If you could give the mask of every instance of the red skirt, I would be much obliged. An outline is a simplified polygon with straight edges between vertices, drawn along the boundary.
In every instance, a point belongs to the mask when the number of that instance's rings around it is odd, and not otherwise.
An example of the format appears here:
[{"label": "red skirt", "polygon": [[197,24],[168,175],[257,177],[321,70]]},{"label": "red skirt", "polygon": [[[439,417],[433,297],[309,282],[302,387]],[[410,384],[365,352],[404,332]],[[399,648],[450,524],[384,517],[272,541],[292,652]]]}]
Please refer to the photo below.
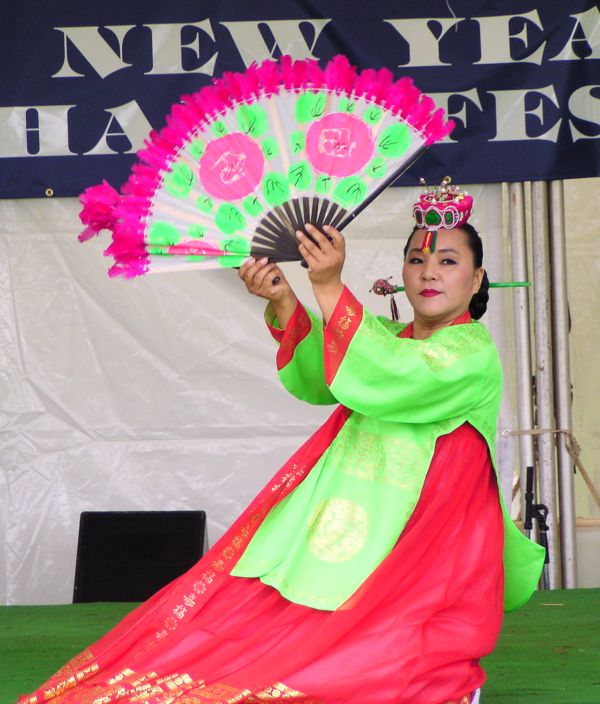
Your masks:
[{"label": "red skirt", "polygon": [[437,704],[466,701],[486,678],[478,660],[493,649],[501,626],[503,593],[503,522],[496,481],[486,442],[468,423],[439,439],[418,504],[394,549],[344,605],[334,612],[317,610],[290,602],[258,580],[232,577],[228,574],[269,509],[292,489],[314,464],[348,417],[348,410],[340,406],[330,419],[292,458],[209,553],[196,566],[137,609],[94,645],[76,657],[37,691],[19,700],[33,704],[50,700],[54,704],[100,704],[144,702],[150,704],[218,702],[224,704],[265,702],[279,700],[309,704]]}]

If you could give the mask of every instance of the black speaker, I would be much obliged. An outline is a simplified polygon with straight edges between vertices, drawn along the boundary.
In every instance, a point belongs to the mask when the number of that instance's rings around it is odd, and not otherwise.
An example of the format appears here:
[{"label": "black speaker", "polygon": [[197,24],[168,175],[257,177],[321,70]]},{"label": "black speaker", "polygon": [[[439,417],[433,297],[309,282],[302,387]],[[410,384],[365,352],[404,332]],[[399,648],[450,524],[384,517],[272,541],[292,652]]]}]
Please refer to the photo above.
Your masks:
[{"label": "black speaker", "polygon": [[81,512],[80,519],[73,599],[74,603],[106,601],[115,602],[140,602],[145,600],[165,585],[186,571],[197,562],[207,549],[206,516],[205,511],[117,511],[113,512]]}]

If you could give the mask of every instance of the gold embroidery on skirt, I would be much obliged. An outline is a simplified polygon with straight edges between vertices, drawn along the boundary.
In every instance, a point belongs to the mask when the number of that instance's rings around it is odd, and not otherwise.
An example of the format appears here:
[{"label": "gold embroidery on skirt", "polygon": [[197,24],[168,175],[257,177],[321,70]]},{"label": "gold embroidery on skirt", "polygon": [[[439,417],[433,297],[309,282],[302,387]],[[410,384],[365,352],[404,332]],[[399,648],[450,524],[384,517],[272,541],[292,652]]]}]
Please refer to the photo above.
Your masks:
[{"label": "gold embroidery on skirt", "polygon": [[[125,696],[127,702],[136,703],[143,703],[151,699],[154,704],[169,704],[182,695],[186,695],[189,691],[204,686],[202,680],[194,680],[186,673],[175,673],[160,677],[155,671],[144,674],[137,673],[129,668],[125,668],[105,682],[96,684],[88,688],[84,691],[67,689],[51,697],[51,704],[111,704],[122,700]],[[37,700],[31,700],[31,704],[37,704]]]},{"label": "gold embroidery on skirt", "polygon": [[203,686],[189,690],[184,697],[177,700],[177,704],[201,704],[204,702],[212,702],[215,704],[234,704],[246,702],[247,695],[251,694],[250,690],[244,690],[222,683],[215,683],[208,686]]},{"label": "gold embroidery on skirt", "polygon": [[170,704],[174,699],[187,694],[191,688],[195,688],[202,684],[199,680],[194,680],[187,674],[174,673],[169,675],[159,677],[154,671],[143,675],[137,674],[129,669],[125,669],[109,681],[109,689],[104,685],[99,685],[94,697],[89,704],[111,704],[126,696],[129,703],[146,702],[151,699],[154,704]]},{"label": "gold embroidery on skirt", "polygon": [[[283,699],[292,700],[299,704],[322,704],[319,700],[293,689],[282,683],[275,683],[256,693],[223,683],[216,683],[206,686],[203,681],[194,680],[187,674],[174,673],[166,676],[158,676],[156,672],[149,672],[145,676],[126,667],[105,683],[94,685],[83,692],[68,691],[48,690],[45,695],[51,694],[53,704],[113,704],[126,697],[126,701],[133,703],[142,703],[152,699],[153,704],[170,704],[176,698],[177,704],[201,704],[206,701],[215,704],[258,704],[277,701]],[[33,697],[28,700],[28,704],[38,704],[38,697]],[[61,669],[65,672],[66,665]]]},{"label": "gold embroidery on skirt", "polygon": [[117,695],[122,688],[118,685],[94,685],[83,692],[75,691],[64,691],[59,695],[52,698],[52,704],[110,704],[115,701]]},{"label": "gold embroidery on skirt", "polygon": [[[60,696],[78,683],[86,679],[91,674],[99,670],[99,666],[95,663],[93,663],[94,657],[89,649],[85,649],[69,661],[54,674],[43,686],[43,702]],[[38,697],[34,697],[29,700],[32,704],[39,701]]]},{"label": "gold embroidery on skirt", "polygon": [[292,699],[299,704],[322,704],[319,700],[308,696],[303,693],[289,687],[282,683],[276,683],[263,690],[245,699],[244,703],[251,704],[278,701],[282,699]]},{"label": "gold embroidery on skirt", "polygon": [[471,700],[471,696],[464,696],[459,700],[449,700],[446,702],[443,703],[445,704],[470,704]]}]

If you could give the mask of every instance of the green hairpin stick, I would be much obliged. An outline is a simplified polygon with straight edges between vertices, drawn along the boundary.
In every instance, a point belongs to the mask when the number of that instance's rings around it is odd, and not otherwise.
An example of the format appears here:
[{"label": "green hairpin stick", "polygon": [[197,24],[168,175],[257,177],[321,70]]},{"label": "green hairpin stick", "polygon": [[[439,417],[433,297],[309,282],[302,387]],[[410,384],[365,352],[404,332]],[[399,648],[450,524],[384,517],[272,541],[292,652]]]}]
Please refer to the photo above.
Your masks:
[{"label": "green hairpin stick", "polygon": [[[507,288],[526,287],[530,287],[531,283],[527,281],[520,282],[516,281],[509,281],[507,282],[494,282],[489,284],[489,288]],[[391,286],[389,292],[390,293],[395,293],[404,291],[406,289],[402,286]]]},{"label": "green hairpin stick", "polygon": [[498,282],[490,283],[488,287],[495,288],[505,288],[526,287],[530,287],[531,283],[527,281],[521,282],[512,282]]}]

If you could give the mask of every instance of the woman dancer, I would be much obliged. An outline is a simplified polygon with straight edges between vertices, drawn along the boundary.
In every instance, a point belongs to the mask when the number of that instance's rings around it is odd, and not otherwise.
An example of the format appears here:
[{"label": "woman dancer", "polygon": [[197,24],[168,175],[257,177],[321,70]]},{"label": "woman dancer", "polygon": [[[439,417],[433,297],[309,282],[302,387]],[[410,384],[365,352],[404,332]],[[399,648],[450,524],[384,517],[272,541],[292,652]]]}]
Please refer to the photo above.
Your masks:
[{"label": "woman dancer", "polygon": [[453,188],[424,195],[415,207],[417,224],[406,245],[403,280],[415,319],[408,325],[372,316],[343,284],[344,237],[332,227],[323,233],[307,225],[308,237],[298,234],[322,320],[303,307],[278,267],[264,260],[246,262],[238,273],[251,293],[269,300],[265,317],[278,344],[277,364],[282,382],[291,393],[313,404],[339,404],[330,419],[296,452],[222,538],[196,566],[152,597],[21,703],[108,704],[115,702],[247,704],[280,700],[308,704],[465,704],[476,701],[485,676],[478,659],[491,651],[499,634],[502,610],[522,606],[536,586],[544,553],[516,530],[502,504],[493,467],[493,452],[501,388],[501,370],[497,351],[484,326],[473,320],[484,314],[487,297],[480,238],[468,222],[472,199]]}]

